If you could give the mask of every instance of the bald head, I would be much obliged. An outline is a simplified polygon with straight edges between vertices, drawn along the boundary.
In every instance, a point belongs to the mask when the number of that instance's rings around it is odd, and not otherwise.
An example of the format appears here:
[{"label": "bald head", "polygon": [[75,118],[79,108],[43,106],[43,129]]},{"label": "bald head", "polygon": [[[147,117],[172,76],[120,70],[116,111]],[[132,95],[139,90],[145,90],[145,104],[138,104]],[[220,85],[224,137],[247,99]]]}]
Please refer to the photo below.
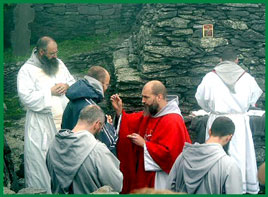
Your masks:
[{"label": "bald head", "polygon": [[149,81],[149,82],[145,84],[144,89],[147,88],[151,89],[152,93],[152,94],[156,96],[160,94],[161,95],[163,95],[163,99],[166,99],[167,92],[165,87],[162,82],[161,82],[157,80],[152,80],[154,81]]},{"label": "bald head", "polygon": [[153,116],[159,112],[167,103],[166,98],[166,89],[165,87],[160,81],[154,80],[155,81],[151,81],[145,84],[142,91],[142,103],[144,106],[144,114]]},{"label": "bald head", "polygon": [[42,50],[46,51],[49,44],[56,44],[55,40],[50,37],[46,36],[42,37],[37,41],[36,47],[39,53],[40,50]]}]

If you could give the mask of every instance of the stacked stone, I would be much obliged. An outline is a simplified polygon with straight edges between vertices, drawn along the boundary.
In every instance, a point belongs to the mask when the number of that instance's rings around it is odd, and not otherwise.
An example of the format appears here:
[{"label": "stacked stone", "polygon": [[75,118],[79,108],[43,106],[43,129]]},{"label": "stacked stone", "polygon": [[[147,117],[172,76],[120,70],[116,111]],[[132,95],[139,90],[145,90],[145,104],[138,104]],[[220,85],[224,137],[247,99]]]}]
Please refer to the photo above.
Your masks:
[{"label": "stacked stone", "polygon": [[25,62],[18,62],[16,63],[4,63],[4,93],[7,94],[11,93],[15,93],[17,92],[17,88],[16,84],[17,74],[20,68],[24,63]]},{"label": "stacked stone", "polygon": [[[264,81],[265,65],[265,14],[264,4],[145,4],[137,19],[136,29],[130,39],[129,48],[132,48],[128,64],[123,63],[139,72],[140,78],[145,81],[157,79],[163,82],[167,87],[169,94],[174,94],[179,96],[181,109],[184,114],[188,114],[193,110],[199,108],[194,97],[196,89],[202,78],[206,73],[212,70],[215,65],[219,63],[219,58],[224,46],[231,45],[238,50],[240,63],[239,64],[255,77],[262,90],[265,91]],[[202,24],[214,24],[214,37],[210,38],[202,38]],[[264,93],[259,102],[259,107],[264,108],[265,98]]]},{"label": "stacked stone", "polygon": [[143,81],[140,76],[140,74],[137,69],[133,68],[129,65],[128,56],[129,58],[129,39],[128,39],[123,42],[113,54],[113,61],[115,72],[116,84],[116,89],[124,104],[124,109],[127,111],[136,111],[140,109],[141,109],[141,90],[143,86]]},{"label": "stacked stone", "polygon": [[112,32],[125,32],[129,31],[132,25],[135,21],[136,15],[140,10],[141,4],[78,4],[60,3],[56,4],[34,4],[33,7],[35,10],[35,18],[34,22],[29,26],[32,31],[32,35],[31,40],[34,44],[41,35],[48,35],[52,37],[57,40],[64,39],[70,39],[76,37],[97,35],[104,34],[108,34]]}]

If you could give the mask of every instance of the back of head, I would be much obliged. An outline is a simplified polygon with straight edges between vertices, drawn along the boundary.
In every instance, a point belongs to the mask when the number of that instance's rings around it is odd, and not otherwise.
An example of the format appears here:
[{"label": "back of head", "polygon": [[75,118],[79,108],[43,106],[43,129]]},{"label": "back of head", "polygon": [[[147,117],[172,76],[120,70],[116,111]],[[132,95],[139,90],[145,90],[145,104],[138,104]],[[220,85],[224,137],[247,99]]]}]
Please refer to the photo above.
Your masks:
[{"label": "back of head", "polygon": [[91,124],[98,120],[100,120],[104,125],[105,118],[104,114],[100,107],[99,107],[95,105],[89,105],[85,107],[81,110],[79,117],[79,120],[83,121],[87,121],[88,124]]},{"label": "back of head", "polygon": [[108,71],[102,67],[100,66],[92,66],[88,71],[87,75],[101,82],[102,83],[104,83],[107,76],[108,75],[109,75]]},{"label": "back of head", "polygon": [[211,135],[215,137],[221,137],[230,135],[234,134],[235,128],[235,126],[233,122],[230,118],[222,116],[217,118],[216,118],[213,123],[211,127]]},{"label": "back of head", "polygon": [[230,61],[234,62],[237,58],[238,55],[237,54],[236,50],[235,50],[231,47],[226,47],[223,51],[221,55],[222,62],[223,61]]},{"label": "back of head", "polygon": [[163,84],[163,83],[157,80],[154,80],[149,82],[145,85],[150,85],[151,87],[152,93],[155,95],[159,95],[159,94],[163,95],[163,98],[166,99],[167,92],[166,88]]},{"label": "back of head", "polygon": [[42,37],[37,41],[36,48],[38,52],[41,50],[41,49],[46,51],[47,47],[50,42],[55,42],[55,40],[50,37],[46,36]]}]

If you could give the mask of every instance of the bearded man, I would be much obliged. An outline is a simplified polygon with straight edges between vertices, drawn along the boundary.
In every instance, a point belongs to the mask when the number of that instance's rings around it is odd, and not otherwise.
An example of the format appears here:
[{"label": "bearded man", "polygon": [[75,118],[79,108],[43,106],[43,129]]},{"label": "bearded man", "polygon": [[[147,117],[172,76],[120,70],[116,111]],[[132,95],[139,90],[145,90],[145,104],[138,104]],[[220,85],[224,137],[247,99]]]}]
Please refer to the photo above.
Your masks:
[{"label": "bearded man", "polygon": [[25,183],[26,187],[46,189],[47,193],[51,193],[50,184],[50,177],[47,170],[45,161],[48,148],[58,129],[60,129],[62,114],[69,100],[64,96],[67,90],[75,81],[64,64],[57,56],[58,51],[56,42],[51,37],[43,37],[38,40],[36,47],[33,51],[32,55],[20,69],[17,78],[17,86],[19,98],[27,110],[26,117],[24,143],[24,157]]},{"label": "bearded man", "polygon": [[167,103],[166,96],[167,95],[165,86],[159,81],[154,80],[149,82],[143,87],[142,94],[142,102],[144,106],[144,111],[128,114],[124,111],[122,101],[117,94],[111,96],[111,101],[118,117],[120,117],[119,121],[120,125],[119,132],[119,140],[117,146],[117,152],[120,162],[120,168],[124,176],[122,193],[129,193],[131,190],[145,187],[149,187],[157,189],[165,189],[167,178],[173,164],[183,148],[185,142],[191,142],[189,135],[179,108],[175,100],[168,101]]}]

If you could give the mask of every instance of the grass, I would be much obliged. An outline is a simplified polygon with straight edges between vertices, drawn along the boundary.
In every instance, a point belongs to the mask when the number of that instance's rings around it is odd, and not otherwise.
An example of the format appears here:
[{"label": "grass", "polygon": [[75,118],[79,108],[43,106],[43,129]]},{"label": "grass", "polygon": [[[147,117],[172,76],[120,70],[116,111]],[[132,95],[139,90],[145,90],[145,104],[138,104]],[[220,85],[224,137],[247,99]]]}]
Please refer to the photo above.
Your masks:
[{"label": "grass", "polygon": [[[25,111],[19,102],[19,100],[15,93],[8,93],[4,94],[4,103],[6,104],[7,108],[7,110],[4,115],[4,119],[7,120],[18,120],[24,116],[25,116]],[[16,122],[11,122],[14,123]],[[5,126],[7,126],[6,124]]]},{"label": "grass", "polygon": [[[99,35],[87,37],[77,37],[73,39],[64,40],[60,41],[57,41],[59,53],[58,52],[58,57],[63,60],[67,60],[72,56],[76,54],[84,53],[89,52],[100,49],[103,45],[112,40],[120,36],[119,33],[115,32],[108,35]],[[25,61],[30,57],[32,49],[34,48],[34,45],[31,45],[30,50],[25,56],[14,56],[12,53],[12,49],[10,48],[4,49],[4,62],[7,63],[15,63],[21,61]]]},{"label": "grass", "polygon": [[31,50],[27,53],[27,55],[23,56],[16,56],[12,54],[12,49],[10,48],[4,49],[4,63],[14,63],[22,61],[25,61],[30,57],[31,53],[30,51],[32,51],[33,47],[34,46],[31,46]]}]

